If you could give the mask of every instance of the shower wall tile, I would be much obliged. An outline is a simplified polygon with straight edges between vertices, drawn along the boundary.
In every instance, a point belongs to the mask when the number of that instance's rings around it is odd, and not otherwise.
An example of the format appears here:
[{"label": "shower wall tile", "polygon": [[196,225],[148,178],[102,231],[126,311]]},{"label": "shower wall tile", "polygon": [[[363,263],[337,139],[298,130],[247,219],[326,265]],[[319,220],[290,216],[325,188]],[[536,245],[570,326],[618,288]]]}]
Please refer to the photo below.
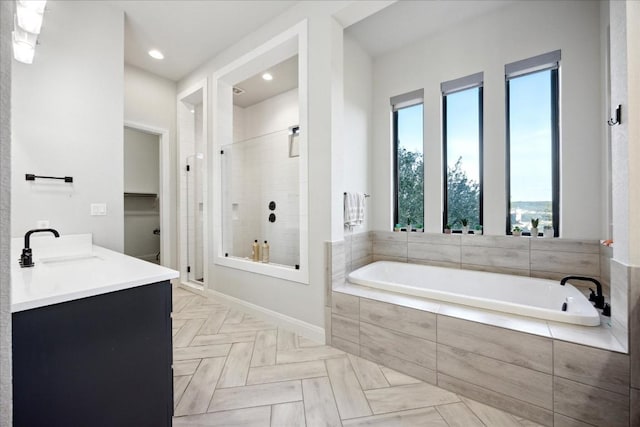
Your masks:
[{"label": "shower wall tile", "polygon": [[476,265],[462,263],[460,268],[467,270],[482,271],[503,274],[507,274],[519,276],[529,277],[530,273],[529,269],[518,269],[505,267],[501,267],[481,265]]},{"label": "shower wall tile", "polygon": [[336,337],[349,341],[356,344],[359,344],[359,322],[348,318],[333,314],[331,322],[332,326],[332,340]]},{"label": "shower wall tile", "polygon": [[408,258],[414,260],[421,260],[436,261],[452,263],[460,263],[461,249],[460,245],[448,245],[424,243],[415,243],[410,241],[408,244]]},{"label": "shower wall tile", "polygon": [[640,389],[631,388],[631,396],[630,405],[631,411],[630,418],[630,426],[640,426]]},{"label": "shower wall tile", "polygon": [[380,261],[384,261],[403,262],[408,262],[408,258],[406,257],[398,257],[383,255],[379,255],[374,253],[372,256],[373,260],[373,262]]},{"label": "shower wall tile", "polygon": [[344,294],[339,292],[333,292],[332,299],[332,307],[333,313],[354,320],[359,320],[360,304],[360,299],[356,296]]},{"label": "shower wall tile", "polygon": [[408,234],[412,233],[403,232],[381,231],[373,231],[373,237],[374,243],[377,241],[385,241],[406,243],[408,240]]},{"label": "shower wall tile", "polygon": [[461,257],[462,264],[468,264],[495,267],[503,267],[526,270],[529,269],[529,252],[525,250],[510,249],[504,248],[462,246]]},{"label": "shower wall tile", "polygon": [[331,246],[331,276],[332,286],[340,285],[344,283],[345,275],[345,246],[344,241],[339,241],[337,242],[333,242]]},{"label": "shower wall tile", "polygon": [[421,259],[409,258],[408,261],[409,263],[441,267],[457,269],[462,268],[459,262],[436,261],[425,259]]},{"label": "shower wall tile", "polygon": [[531,270],[562,273],[566,275],[599,276],[600,272],[599,263],[600,260],[599,253],[584,253],[535,250],[531,249]]},{"label": "shower wall tile", "polygon": [[331,242],[324,242],[324,267],[325,273],[324,277],[325,299],[325,307],[331,307],[332,279],[332,253]]},{"label": "shower wall tile", "polygon": [[408,255],[407,243],[389,240],[374,240],[373,247],[373,254],[374,256],[378,255],[399,258],[404,258],[405,263]]},{"label": "shower wall tile", "polygon": [[455,245],[459,246],[461,241],[461,235],[459,234],[428,233],[421,233],[413,232],[408,234],[408,242],[413,243],[435,244],[450,245]]}]

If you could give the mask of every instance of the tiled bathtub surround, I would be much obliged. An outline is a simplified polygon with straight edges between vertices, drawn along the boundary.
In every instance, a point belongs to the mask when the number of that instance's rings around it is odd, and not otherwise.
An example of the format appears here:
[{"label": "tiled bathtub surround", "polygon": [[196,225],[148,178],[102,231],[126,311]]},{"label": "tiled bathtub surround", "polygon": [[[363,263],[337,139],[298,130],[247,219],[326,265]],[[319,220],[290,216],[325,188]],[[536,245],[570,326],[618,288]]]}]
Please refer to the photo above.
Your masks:
[{"label": "tiled bathtub surround", "polygon": [[[331,320],[333,346],[407,374],[547,426],[574,425],[619,426],[635,425],[638,390],[630,387],[630,359],[628,355],[583,345],[565,342],[557,337],[561,332],[543,322],[442,304],[416,298],[396,295],[352,285],[338,287],[339,292],[333,292]],[[504,324],[507,329],[493,325]]]},{"label": "tiled bathtub surround", "polygon": [[[425,264],[445,267],[487,271],[558,280],[568,275],[584,275],[602,280],[607,295],[609,279],[609,269],[607,265],[603,269],[602,264],[607,264],[610,259],[610,248],[602,248],[598,241],[592,241],[504,236],[484,236],[453,234],[416,233],[375,231],[373,235],[373,261],[385,260]],[[588,282],[584,286],[594,286]]]}]

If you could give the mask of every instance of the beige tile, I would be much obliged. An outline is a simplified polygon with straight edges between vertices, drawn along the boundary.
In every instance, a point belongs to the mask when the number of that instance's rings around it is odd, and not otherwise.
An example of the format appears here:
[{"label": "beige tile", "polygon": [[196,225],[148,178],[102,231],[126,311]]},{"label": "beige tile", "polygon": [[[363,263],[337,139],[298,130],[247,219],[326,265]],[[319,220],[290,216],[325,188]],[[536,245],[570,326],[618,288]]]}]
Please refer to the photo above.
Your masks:
[{"label": "beige tile", "polygon": [[411,426],[430,427],[447,427],[447,423],[442,418],[434,408],[422,408],[419,409],[376,415],[368,417],[344,421],[342,426],[349,427],[407,427]]},{"label": "beige tile", "polygon": [[633,388],[631,390],[630,409],[631,407],[630,422],[631,426],[640,426],[640,390]]},{"label": "beige tile", "polygon": [[223,324],[226,317],[228,311],[221,311],[212,313],[208,316],[203,325],[198,333],[201,335],[210,335],[217,334],[220,328]]},{"label": "beige tile", "polygon": [[173,349],[173,360],[176,361],[194,359],[209,358],[213,357],[226,356],[231,348],[231,344],[221,344],[219,345],[213,345],[181,348]]},{"label": "beige tile", "polygon": [[384,256],[397,258],[406,260],[408,256],[407,242],[381,241],[373,241],[373,256]]},{"label": "beige tile", "polygon": [[332,327],[332,336],[338,337],[357,344],[359,343],[359,321],[350,319],[340,316],[334,314],[331,321]]},{"label": "beige tile", "polygon": [[277,332],[277,350],[279,351],[292,350],[297,348],[297,338],[295,333],[290,331],[279,328]]},{"label": "beige tile", "polygon": [[359,382],[348,358],[342,358],[330,359],[325,361],[329,378],[338,409],[341,419],[347,419],[367,416],[372,414]]},{"label": "beige tile", "polygon": [[547,409],[553,409],[552,391],[552,379],[551,375],[546,374],[459,349],[440,344],[438,344],[438,372],[488,389]]},{"label": "beige tile", "polygon": [[195,360],[191,360],[177,361],[173,363],[173,376],[177,377],[180,376],[191,375],[195,372],[197,368],[200,363],[199,359]]},{"label": "beige tile", "polygon": [[202,319],[207,319],[209,315],[210,310],[203,307],[200,311],[190,312],[173,312],[171,316],[174,321],[177,320]]},{"label": "beige tile", "polygon": [[337,292],[333,292],[332,299],[332,313],[344,317],[358,321],[359,317],[359,299],[358,297]]},{"label": "beige tile", "polygon": [[172,319],[172,328],[180,328],[186,324],[187,320],[185,319]]},{"label": "beige tile", "polygon": [[177,376],[173,378],[174,409],[176,407],[188,385],[191,380],[192,376],[188,375],[186,376]]},{"label": "beige tile", "polygon": [[631,361],[631,386],[640,390],[640,267],[632,267],[630,271],[629,296],[629,316],[630,320],[629,343],[629,351],[632,356]]},{"label": "beige tile", "polygon": [[404,307],[394,304],[390,304],[363,298],[360,304],[360,311],[361,321],[380,326],[432,341],[436,341],[436,315],[432,313]]},{"label": "beige tile", "polygon": [[445,316],[439,316],[437,326],[439,343],[493,358],[527,368],[551,374],[552,370],[552,340],[545,338],[478,323]]},{"label": "beige tile", "polygon": [[305,362],[281,364],[269,366],[255,367],[250,368],[247,380],[247,385],[261,384],[266,383],[295,380],[318,377],[327,375],[325,364],[322,360]]},{"label": "beige tile", "polygon": [[513,427],[521,427],[521,426],[517,419],[512,415],[470,399],[462,397],[461,399],[464,403],[482,422],[488,426]]},{"label": "beige tile", "polygon": [[172,302],[172,312],[175,313],[179,312],[183,310],[185,306],[187,306],[191,300],[195,298],[195,297],[191,295],[183,296],[176,296],[174,295]]},{"label": "beige tile", "polygon": [[584,422],[610,427],[629,426],[629,397],[608,391],[561,378],[554,377],[554,408],[556,412]]},{"label": "beige tile", "polygon": [[254,342],[249,342],[247,343],[244,342],[240,343],[233,343],[217,386],[218,388],[233,387],[241,386],[245,385],[253,351]]},{"label": "beige tile", "polygon": [[435,261],[453,263],[460,263],[461,255],[461,247],[458,245],[446,245],[438,244],[416,243],[408,242],[408,258],[413,259]]},{"label": "beige tile", "polygon": [[523,250],[504,248],[495,248],[467,246],[461,246],[461,264],[482,265],[496,267],[503,267],[524,270],[529,269],[529,251]]},{"label": "beige tile", "polygon": [[270,323],[258,320],[254,321],[249,321],[236,324],[232,324],[226,323],[220,328],[219,333],[231,333],[244,332],[277,329],[276,326]]},{"label": "beige tile", "polygon": [[555,413],[554,416],[554,427],[592,427],[592,424],[588,424],[565,416],[561,414]]},{"label": "beige tile", "polygon": [[464,246],[513,249],[528,251],[529,249],[529,239],[514,238],[513,236],[498,236],[482,235],[478,236],[474,235],[463,235],[461,238],[461,245]]},{"label": "beige tile", "polygon": [[281,351],[277,353],[277,364],[287,363],[291,363],[307,361],[329,359],[327,358],[341,357],[345,355],[343,351],[327,346],[300,348],[291,350]]},{"label": "beige tile", "polygon": [[293,402],[289,403],[285,403],[272,405],[271,420],[271,427],[304,427],[306,426],[303,402]]},{"label": "beige tile", "polygon": [[381,231],[374,231],[372,239],[374,243],[377,241],[400,242],[407,242],[408,236],[409,233],[403,232]]},{"label": "beige tile", "polygon": [[322,377],[323,378],[308,379],[302,380],[302,388],[304,395],[304,405],[307,427],[338,427],[342,425],[333,396],[330,383],[328,378]]},{"label": "beige tile", "polygon": [[203,413],[207,411],[208,405],[217,383],[225,361],[224,357],[203,359],[198,367],[177,406],[174,413],[176,416]]},{"label": "beige tile", "polygon": [[432,370],[436,370],[436,343],[399,332],[397,332],[367,323],[360,322],[360,341],[361,347],[365,346],[374,351],[380,353],[384,353],[424,367]]},{"label": "beige tile", "polygon": [[207,427],[267,427],[270,425],[271,411],[271,406],[264,406],[260,407],[241,409],[211,413],[202,414],[179,417],[174,417],[173,422],[174,427],[190,426]]},{"label": "beige tile", "polygon": [[242,312],[237,310],[232,309],[227,312],[227,314],[224,323],[229,324],[237,324],[242,323],[245,316],[246,315]]},{"label": "beige tile", "polygon": [[369,264],[373,262],[373,255],[371,254],[361,258],[357,258],[353,259],[351,266],[351,271],[353,271],[359,268]]},{"label": "beige tile", "polygon": [[298,346],[301,348],[308,347],[315,347],[324,345],[324,343],[313,340],[300,335],[299,334],[297,338],[298,342]]},{"label": "beige tile", "polygon": [[460,246],[461,236],[460,234],[429,233],[409,233],[408,240],[409,243],[419,243],[426,244],[443,245]]},{"label": "beige tile", "polygon": [[332,313],[331,307],[325,307],[324,310],[325,342],[326,345],[331,345],[331,311]]},{"label": "beige tile", "polygon": [[550,331],[554,339],[576,343],[598,348],[624,353],[625,349],[614,336],[611,329],[604,327],[587,327],[557,322],[548,321],[547,323]]},{"label": "beige tile", "polygon": [[412,384],[419,383],[420,381],[419,379],[409,376],[384,366],[379,366],[390,386],[394,386]]},{"label": "beige tile", "polygon": [[555,252],[531,250],[531,270],[539,271],[563,273],[568,275],[573,274],[585,276],[599,276],[599,254],[563,252]]},{"label": "beige tile", "polygon": [[493,391],[483,387],[479,386],[439,373],[438,376],[438,385],[443,388],[473,399],[477,401],[481,401],[495,408],[499,408],[504,411],[521,416],[545,426],[553,426],[553,412],[549,410],[525,402]]},{"label": "beige tile", "polygon": [[629,359],[628,355],[560,341],[554,341],[554,375],[589,385],[598,387],[625,395],[629,395]]},{"label": "beige tile", "polygon": [[173,348],[187,347],[191,342],[203,324],[205,319],[189,319],[176,335],[173,340]]},{"label": "beige tile", "polygon": [[484,425],[476,415],[463,403],[461,402],[437,406],[436,408],[439,413],[446,422],[449,427],[483,427]]},{"label": "beige tile", "polygon": [[600,252],[600,244],[598,240],[581,240],[561,239],[557,238],[551,239],[544,238],[540,239],[531,239],[531,250],[535,250],[557,252],[567,252],[580,253],[599,254]]},{"label": "beige tile", "polygon": [[242,332],[226,334],[203,335],[199,335],[195,336],[190,345],[193,346],[212,345],[219,344],[231,344],[239,342],[250,342],[256,339],[256,331],[250,331],[248,332]]},{"label": "beige tile", "polygon": [[236,409],[290,402],[298,401],[302,400],[302,390],[300,381],[288,381],[281,382],[222,389],[217,389],[214,393],[207,412],[214,412],[232,409]]},{"label": "beige tile", "polygon": [[519,269],[504,267],[489,266],[483,265],[461,264],[460,268],[467,270],[481,271],[502,274],[506,274],[520,276],[528,277],[530,275],[530,271],[527,269]]},{"label": "beige tile", "polygon": [[253,354],[251,362],[251,367],[274,365],[276,360],[276,352],[277,330],[270,330],[266,331],[259,331],[256,335]]},{"label": "beige tile", "polygon": [[447,268],[460,269],[461,266],[459,262],[455,262],[437,261],[422,259],[408,258],[408,262],[412,264],[429,265],[427,266],[443,267]]},{"label": "beige tile", "polygon": [[373,254],[372,258],[372,262],[381,261],[382,261],[403,262],[405,263],[409,260],[405,257],[399,257],[384,255],[377,254]]},{"label": "beige tile", "polygon": [[336,348],[345,352],[355,355],[360,355],[360,345],[339,337],[333,336],[331,340],[331,345]]},{"label": "beige tile", "polygon": [[388,354],[383,351],[371,349],[367,347],[361,346],[360,351],[360,357],[364,358],[388,367],[412,377],[417,378],[431,384],[437,384],[436,371]]},{"label": "beige tile", "polygon": [[612,322],[616,324],[622,331],[621,336],[623,342],[627,340],[629,329],[629,309],[630,279],[631,269],[627,266],[612,259],[611,266],[610,302],[612,307],[616,307],[612,312]]},{"label": "beige tile", "polygon": [[348,354],[349,359],[360,384],[362,389],[366,390],[390,386],[382,371],[380,366],[372,362],[354,355]]},{"label": "beige tile", "polygon": [[460,400],[455,394],[431,385],[424,383],[413,384],[365,391],[365,394],[374,413],[377,414],[440,405],[450,403],[459,402]]}]

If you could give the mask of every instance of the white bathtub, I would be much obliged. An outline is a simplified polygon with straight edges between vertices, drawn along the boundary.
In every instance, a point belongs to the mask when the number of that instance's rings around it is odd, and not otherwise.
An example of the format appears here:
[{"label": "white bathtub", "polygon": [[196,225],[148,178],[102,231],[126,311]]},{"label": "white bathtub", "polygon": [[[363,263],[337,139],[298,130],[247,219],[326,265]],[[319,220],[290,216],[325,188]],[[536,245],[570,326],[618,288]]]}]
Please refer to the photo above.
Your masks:
[{"label": "white bathtub", "polygon": [[[484,272],[384,261],[378,261],[358,269],[349,274],[348,280],[352,283],[389,291],[486,309],[555,321],[588,326],[598,326],[600,322],[599,313],[582,293],[569,283],[562,287],[558,281]],[[567,310],[562,312],[562,305],[567,302]]]}]

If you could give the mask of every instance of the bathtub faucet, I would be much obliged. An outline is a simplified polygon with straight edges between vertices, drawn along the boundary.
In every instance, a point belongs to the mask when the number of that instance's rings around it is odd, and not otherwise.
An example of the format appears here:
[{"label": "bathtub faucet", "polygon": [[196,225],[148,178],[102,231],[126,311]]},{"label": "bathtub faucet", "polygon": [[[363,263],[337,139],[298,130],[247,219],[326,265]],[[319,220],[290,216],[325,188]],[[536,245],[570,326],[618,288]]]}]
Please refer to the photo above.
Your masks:
[{"label": "bathtub faucet", "polygon": [[568,280],[577,280],[590,281],[596,285],[596,292],[590,288],[591,293],[589,297],[590,301],[594,302],[595,307],[599,309],[603,309],[605,304],[605,299],[602,292],[602,287],[600,282],[596,279],[590,277],[576,276],[567,276],[560,280],[560,285],[564,286]]}]

